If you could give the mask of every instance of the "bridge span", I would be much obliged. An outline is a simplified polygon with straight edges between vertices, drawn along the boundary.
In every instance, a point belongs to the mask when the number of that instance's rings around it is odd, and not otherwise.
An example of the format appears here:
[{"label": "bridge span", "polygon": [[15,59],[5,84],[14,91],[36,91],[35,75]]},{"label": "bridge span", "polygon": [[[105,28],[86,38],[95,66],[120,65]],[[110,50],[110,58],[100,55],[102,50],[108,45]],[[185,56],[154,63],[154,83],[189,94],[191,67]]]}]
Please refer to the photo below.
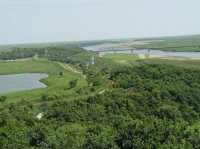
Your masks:
[{"label": "bridge span", "polygon": [[[130,51],[131,53],[135,52],[133,51],[138,49],[132,48],[102,48],[98,50],[95,50],[95,52],[99,53],[108,52],[112,52],[116,54],[118,51]],[[148,49],[148,51],[149,51],[149,50]]]}]

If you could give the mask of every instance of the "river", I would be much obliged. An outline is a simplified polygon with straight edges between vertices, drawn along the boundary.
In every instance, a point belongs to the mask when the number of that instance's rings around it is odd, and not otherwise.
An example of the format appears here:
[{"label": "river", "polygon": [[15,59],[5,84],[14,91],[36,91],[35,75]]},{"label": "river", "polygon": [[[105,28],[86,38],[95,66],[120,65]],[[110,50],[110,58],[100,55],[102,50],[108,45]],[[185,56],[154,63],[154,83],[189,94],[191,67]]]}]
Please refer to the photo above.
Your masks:
[{"label": "river", "polygon": [[[163,57],[176,57],[193,58],[200,58],[200,52],[171,52],[159,50],[155,50],[141,49],[140,50],[134,49],[131,51],[132,50],[127,50],[121,51],[124,49],[118,49],[118,52],[117,50],[115,51],[109,51],[99,52],[99,55],[102,56],[106,54],[117,53],[135,54],[142,54],[153,55],[157,55]],[[85,51],[86,50],[98,51],[98,46],[94,47],[96,46],[87,46],[89,47],[84,47]]]}]

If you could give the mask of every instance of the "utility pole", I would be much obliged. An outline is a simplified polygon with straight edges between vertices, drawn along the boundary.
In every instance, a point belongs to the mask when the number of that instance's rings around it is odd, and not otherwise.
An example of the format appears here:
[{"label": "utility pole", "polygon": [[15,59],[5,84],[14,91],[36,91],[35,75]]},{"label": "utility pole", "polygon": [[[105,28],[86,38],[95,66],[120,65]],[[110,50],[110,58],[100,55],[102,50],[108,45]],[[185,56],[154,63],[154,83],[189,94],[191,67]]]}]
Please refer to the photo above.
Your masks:
[{"label": "utility pole", "polygon": [[48,51],[49,50],[45,49],[45,56],[47,59],[48,55]]}]

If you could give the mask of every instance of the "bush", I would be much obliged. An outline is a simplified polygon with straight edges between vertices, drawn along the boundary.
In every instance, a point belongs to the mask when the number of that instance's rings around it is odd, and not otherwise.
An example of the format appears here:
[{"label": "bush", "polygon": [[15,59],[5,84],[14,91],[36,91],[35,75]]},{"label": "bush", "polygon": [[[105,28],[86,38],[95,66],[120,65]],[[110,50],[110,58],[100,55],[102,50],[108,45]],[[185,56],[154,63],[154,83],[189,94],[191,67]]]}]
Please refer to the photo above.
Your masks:
[{"label": "bush", "polygon": [[0,102],[5,102],[7,98],[6,96],[1,96],[0,98]]}]

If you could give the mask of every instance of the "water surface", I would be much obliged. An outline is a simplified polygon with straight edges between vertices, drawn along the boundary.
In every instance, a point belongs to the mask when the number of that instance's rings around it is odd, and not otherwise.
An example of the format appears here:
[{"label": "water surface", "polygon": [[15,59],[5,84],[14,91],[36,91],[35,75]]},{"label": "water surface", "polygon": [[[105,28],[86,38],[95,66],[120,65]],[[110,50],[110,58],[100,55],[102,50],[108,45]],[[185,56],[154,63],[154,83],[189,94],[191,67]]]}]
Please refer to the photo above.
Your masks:
[{"label": "water surface", "polygon": [[27,90],[35,89],[40,88],[46,88],[47,86],[43,83],[38,80],[40,80],[44,78],[48,77],[48,74],[40,73],[25,73],[23,74],[18,74],[4,75],[0,75],[0,94],[5,93],[20,91]]}]

